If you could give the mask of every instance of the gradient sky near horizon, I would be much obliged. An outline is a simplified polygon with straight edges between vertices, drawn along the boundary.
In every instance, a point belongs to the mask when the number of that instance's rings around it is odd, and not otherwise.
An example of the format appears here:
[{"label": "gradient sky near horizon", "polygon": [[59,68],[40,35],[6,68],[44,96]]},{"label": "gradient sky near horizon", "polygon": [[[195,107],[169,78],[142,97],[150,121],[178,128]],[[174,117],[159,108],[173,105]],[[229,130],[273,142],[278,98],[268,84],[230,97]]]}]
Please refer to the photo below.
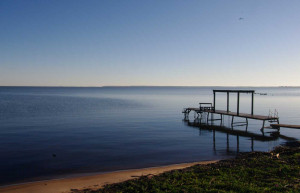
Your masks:
[{"label": "gradient sky near horizon", "polygon": [[224,1],[210,0],[205,1],[197,0],[182,1],[178,0],[137,1],[128,0],[124,1],[116,0],[99,1],[67,0],[17,0],[0,0],[0,86],[101,86],[112,85],[127,86],[138,85],[177,86],[300,86],[300,0],[263,0],[234,1],[228,0]]}]

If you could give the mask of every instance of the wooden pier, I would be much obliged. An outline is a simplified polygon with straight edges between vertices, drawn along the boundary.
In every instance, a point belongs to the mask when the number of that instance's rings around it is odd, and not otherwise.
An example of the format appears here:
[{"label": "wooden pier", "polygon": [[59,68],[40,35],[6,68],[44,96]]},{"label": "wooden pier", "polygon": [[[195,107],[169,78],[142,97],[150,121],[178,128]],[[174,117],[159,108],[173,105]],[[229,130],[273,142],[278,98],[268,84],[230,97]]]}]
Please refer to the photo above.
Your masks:
[{"label": "wooden pier", "polygon": [[[213,103],[199,103],[201,107],[197,108],[193,108],[191,107],[183,109],[182,114],[183,112],[187,118],[192,111],[196,114],[198,118],[202,119],[204,113],[206,116],[206,121],[214,121],[218,120],[223,121],[223,117],[224,115],[233,117],[232,118],[231,125],[233,126],[239,124],[248,125],[248,119],[252,119],[264,121],[261,129],[265,129],[265,121],[271,122],[269,123],[275,122],[279,125],[279,117],[277,116],[273,116],[255,115],[254,112],[254,95],[255,91],[253,90],[213,90],[213,96],[214,94]],[[251,94],[251,112],[250,114],[244,113],[240,113],[240,108],[239,110],[240,102],[240,94],[243,93]],[[216,110],[216,93],[219,93],[217,92],[227,93],[227,107],[226,111],[224,110]],[[230,93],[236,93],[237,95],[237,108],[236,112],[234,112],[230,111],[229,104],[229,99]],[[245,122],[234,122],[234,117],[236,117],[245,118]],[[212,114],[216,114],[220,115],[220,119],[212,119],[214,118],[209,119],[209,115],[214,115]],[[279,130],[281,128],[279,127],[275,127]]]},{"label": "wooden pier", "polygon": [[300,129],[300,125],[296,125],[282,124],[271,124],[270,126],[273,128],[279,129],[281,127],[289,128],[296,129]]}]

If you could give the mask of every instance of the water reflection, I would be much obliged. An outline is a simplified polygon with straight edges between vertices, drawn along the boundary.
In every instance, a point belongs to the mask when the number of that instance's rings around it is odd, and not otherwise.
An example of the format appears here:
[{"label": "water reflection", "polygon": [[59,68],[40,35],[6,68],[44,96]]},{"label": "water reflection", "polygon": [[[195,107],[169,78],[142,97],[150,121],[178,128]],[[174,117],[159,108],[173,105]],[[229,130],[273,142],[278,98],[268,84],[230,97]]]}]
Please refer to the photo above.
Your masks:
[{"label": "water reflection", "polygon": [[[222,122],[221,121],[219,125],[213,124],[213,120],[212,122],[201,121],[203,120],[200,118],[196,118],[192,121],[191,121],[185,117],[183,121],[187,126],[192,127],[199,129],[199,135],[201,136],[203,133],[203,131],[208,131],[213,133],[212,137],[213,149],[214,153],[217,154],[217,152],[225,153],[225,155],[232,155],[237,153],[240,152],[240,138],[244,138],[251,141],[250,147],[252,152],[253,151],[254,151],[255,142],[266,142],[275,141],[279,139],[283,139],[288,141],[292,141],[297,140],[296,138],[285,136],[281,134],[278,130],[274,130],[266,132],[262,130],[260,134],[248,131],[248,124],[242,125],[241,125],[238,130],[237,127],[227,127],[222,124]],[[226,134],[226,149],[225,151],[221,150],[217,150],[216,145],[218,139],[220,139],[221,138],[216,138],[216,134],[221,133]],[[235,144],[236,142],[236,150],[232,150],[229,145],[234,142],[230,142],[230,137],[234,136],[236,139]]]}]

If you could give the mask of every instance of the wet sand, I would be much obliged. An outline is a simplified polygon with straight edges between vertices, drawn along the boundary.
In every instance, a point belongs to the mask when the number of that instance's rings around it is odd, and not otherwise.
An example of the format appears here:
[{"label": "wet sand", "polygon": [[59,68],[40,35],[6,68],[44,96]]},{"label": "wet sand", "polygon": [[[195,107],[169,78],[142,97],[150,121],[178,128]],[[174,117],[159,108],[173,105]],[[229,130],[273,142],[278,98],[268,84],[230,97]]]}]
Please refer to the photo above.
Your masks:
[{"label": "wet sand", "polygon": [[138,169],[119,171],[101,174],[84,176],[82,177],[75,177],[60,179],[49,180],[27,183],[17,185],[13,185],[4,187],[0,187],[0,193],[65,193],[70,192],[71,189],[83,189],[88,188],[93,189],[97,189],[107,184],[117,183],[131,179],[137,178],[143,175],[156,175],[164,172],[173,170],[177,169],[181,169],[195,165],[200,164],[207,164],[217,162],[217,161],[206,161],[189,163],[177,164],[165,166]]}]

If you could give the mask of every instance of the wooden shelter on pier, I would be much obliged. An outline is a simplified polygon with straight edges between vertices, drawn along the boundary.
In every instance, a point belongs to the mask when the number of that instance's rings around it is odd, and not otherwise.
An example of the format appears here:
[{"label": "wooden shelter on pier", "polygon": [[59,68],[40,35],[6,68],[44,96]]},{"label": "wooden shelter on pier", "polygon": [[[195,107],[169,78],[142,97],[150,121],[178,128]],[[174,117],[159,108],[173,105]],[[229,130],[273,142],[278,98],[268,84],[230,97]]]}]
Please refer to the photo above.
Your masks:
[{"label": "wooden shelter on pier", "polygon": [[[275,115],[274,116],[268,115],[269,116],[259,115],[255,115],[254,112],[254,96],[255,90],[213,90],[213,103],[199,103],[201,107],[197,108],[184,108],[183,112],[187,118],[189,114],[193,110],[201,120],[203,116],[204,113],[206,116],[206,122],[211,121],[220,120],[222,124],[224,114],[225,115],[233,117],[232,118],[231,124],[232,126],[236,125],[237,126],[242,124],[243,125],[248,125],[248,119],[252,119],[261,120],[263,121],[262,129],[265,128],[265,121],[273,122],[277,122],[279,125],[279,117]],[[251,94],[251,113],[240,113],[240,94],[243,94],[241,93],[247,94]],[[216,107],[216,93],[227,93],[227,106],[226,110],[217,110]],[[230,111],[230,93],[236,93],[237,95],[237,107],[236,112]],[[245,118],[246,122],[234,122],[234,117],[236,117]],[[220,115],[220,119],[214,119],[212,115],[213,115],[216,114]],[[209,119],[209,115],[211,115],[211,119]]]},{"label": "wooden shelter on pier", "polygon": [[221,93],[227,93],[227,112],[229,112],[229,99],[230,93],[236,93],[237,95],[237,112],[236,110],[237,115],[239,115],[240,99],[240,93],[244,93],[248,94],[251,93],[251,115],[253,115],[254,111],[254,96],[255,90],[213,90],[214,99],[213,100],[214,108],[216,108],[216,93],[220,92]]}]

